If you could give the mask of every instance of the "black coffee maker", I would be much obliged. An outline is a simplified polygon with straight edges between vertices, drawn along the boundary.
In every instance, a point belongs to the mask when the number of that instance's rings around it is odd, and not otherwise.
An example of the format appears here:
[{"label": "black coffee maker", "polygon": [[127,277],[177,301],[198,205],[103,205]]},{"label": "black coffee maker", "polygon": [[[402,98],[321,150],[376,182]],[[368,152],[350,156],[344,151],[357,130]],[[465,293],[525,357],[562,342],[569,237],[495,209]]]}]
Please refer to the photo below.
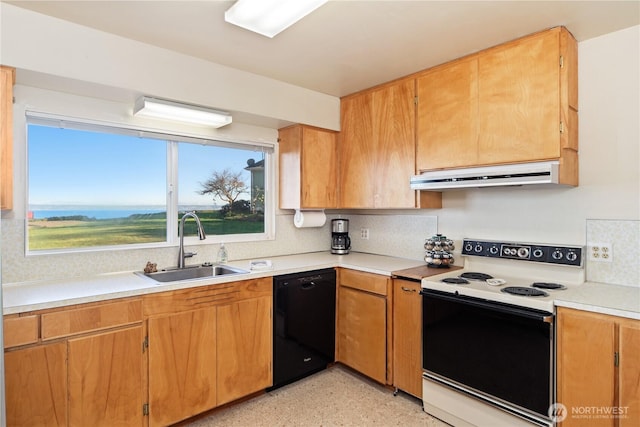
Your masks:
[{"label": "black coffee maker", "polygon": [[332,219],[332,236],[331,253],[343,255],[344,254],[348,254],[351,246],[351,241],[348,235],[349,227],[349,219]]}]

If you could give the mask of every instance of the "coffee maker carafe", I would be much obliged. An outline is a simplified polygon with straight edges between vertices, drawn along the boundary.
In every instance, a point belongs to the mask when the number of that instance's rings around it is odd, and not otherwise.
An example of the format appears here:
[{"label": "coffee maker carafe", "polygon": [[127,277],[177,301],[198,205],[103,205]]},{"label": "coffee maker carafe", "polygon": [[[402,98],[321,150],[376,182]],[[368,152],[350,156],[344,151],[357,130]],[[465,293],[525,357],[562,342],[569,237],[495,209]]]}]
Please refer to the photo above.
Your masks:
[{"label": "coffee maker carafe", "polygon": [[348,235],[349,227],[349,219],[332,219],[332,236],[331,253],[343,255],[344,254],[348,254],[351,246],[351,241]]}]

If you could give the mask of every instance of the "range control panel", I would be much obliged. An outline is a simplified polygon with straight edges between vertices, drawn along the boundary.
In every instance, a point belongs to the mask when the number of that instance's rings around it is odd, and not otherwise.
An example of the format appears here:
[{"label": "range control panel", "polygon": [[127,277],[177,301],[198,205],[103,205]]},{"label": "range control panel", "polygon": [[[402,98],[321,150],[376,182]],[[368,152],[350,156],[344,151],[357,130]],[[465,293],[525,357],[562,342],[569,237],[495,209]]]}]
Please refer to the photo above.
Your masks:
[{"label": "range control panel", "polygon": [[512,259],[561,265],[581,267],[583,263],[583,247],[577,246],[564,246],[530,243],[518,243],[464,239],[462,247],[462,255],[487,257],[491,258]]}]

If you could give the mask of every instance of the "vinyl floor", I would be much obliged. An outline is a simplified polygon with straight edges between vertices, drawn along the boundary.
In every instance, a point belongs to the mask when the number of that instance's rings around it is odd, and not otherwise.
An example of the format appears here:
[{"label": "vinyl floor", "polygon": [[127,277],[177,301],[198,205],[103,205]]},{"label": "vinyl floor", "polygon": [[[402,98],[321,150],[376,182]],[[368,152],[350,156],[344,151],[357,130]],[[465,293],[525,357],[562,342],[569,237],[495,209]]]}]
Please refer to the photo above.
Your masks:
[{"label": "vinyl floor", "polygon": [[334,426],[363,426],[444,427],[449,426],[424,412],[420,400],[403,393],[394,396],[392,391],[340,365],[334,365],[328,369],[296,382],[256,397],[250,400],[221,409],[199,419],[181,425],[192,427],[223,427],[294,426],[298,427],[317,426],[327,427]]}]

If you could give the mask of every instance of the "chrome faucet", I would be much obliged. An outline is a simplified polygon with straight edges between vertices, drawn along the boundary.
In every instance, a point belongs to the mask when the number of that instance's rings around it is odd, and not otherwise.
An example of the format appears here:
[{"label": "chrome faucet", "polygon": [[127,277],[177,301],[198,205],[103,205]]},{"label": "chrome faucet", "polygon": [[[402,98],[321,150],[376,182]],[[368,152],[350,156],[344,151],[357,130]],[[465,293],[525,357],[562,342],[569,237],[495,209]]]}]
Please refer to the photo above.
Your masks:
[{"label": "chrome faucet", "polygon": [[182,217],[180,221],[179,228],[179,233],[180,239],[179,243],[178,266],[181,269],[185,267],[185,258],[191,257],[197,254],[197,252],[184,252],[184,224],[187,217],[191,217],[194,218],[197,224],[198,234],[199,239],[202,240],[206,239],[206,235],[199,219],[194,210],[190,212],[186,212]]}]

